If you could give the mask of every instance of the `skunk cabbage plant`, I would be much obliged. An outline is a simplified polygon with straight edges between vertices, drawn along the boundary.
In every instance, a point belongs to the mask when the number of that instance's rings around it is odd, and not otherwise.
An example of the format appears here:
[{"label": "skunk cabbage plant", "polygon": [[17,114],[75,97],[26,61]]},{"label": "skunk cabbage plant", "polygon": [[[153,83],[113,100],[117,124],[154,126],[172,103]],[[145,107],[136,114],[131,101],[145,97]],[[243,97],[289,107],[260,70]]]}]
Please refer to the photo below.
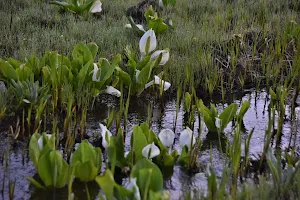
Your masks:
[{"label": "skunk cabbage plant", "polygon": [[50,4],[61,6],[61,7],[70,12],[79,14],[85,12],[85,11],[89,11],[91,13],[98,13],[102,11],[102,4],[100,0],[67,0],[67,2],[57,1],[51,1]]},{"label": "skunk cabbage plant", "polygon": [[[69,166],[65,160],[63,159],[62,154],[58,150],[54,150],[55,146],[55,136],[48,135],[44,133],[41,137],[38,133],[32,135],[30,142],[29,149],[30,157],[34,164],[37,169],[39,177],[40,177],[46,187],[54,187],[59,188],[64,187],[67,183],[69,179],[69,173],[70,171]],[[32,178],[28,177],[26,178],[33,184],[38,187],[43,187],[42,185]]]},{"label": "skunk cabbage plant", "polygon": [[30,158],[36,168],[38,168],[39,158],[46,152],[50,150],[55,150],[55,138],[54,134],[53,136],[49,134],[44,133],[41,135],[38,133],[34,133],[31,137],[29,145],[29,152]]},{"label": "skunk cabbage plant", "polygon": [[100,148],[98,147],[96,148],[91,145],[88,141],[84,140],[77,148],[75,152],[73,153],[72,158],[72,164],[75,168],[75,177],[79,179],[80,181],[85,182],[91,181],[95,179],[95,178],[99,173],[101,169],[102,161],[102,153]]}]

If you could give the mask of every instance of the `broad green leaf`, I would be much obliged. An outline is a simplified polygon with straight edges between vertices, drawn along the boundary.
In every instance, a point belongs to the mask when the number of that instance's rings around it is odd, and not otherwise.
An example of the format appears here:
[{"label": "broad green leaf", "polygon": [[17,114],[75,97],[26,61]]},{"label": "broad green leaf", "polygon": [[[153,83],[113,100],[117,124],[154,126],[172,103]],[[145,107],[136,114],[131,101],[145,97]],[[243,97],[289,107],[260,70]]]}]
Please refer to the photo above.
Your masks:
[{"label": "broad green leaf", "polygon": [[233,103],[227,107],[219,116],[219,117],[221,121],[221,132],[223,132],[223,131],[226,127],[231,120],[232,122],[232,120],[236,114],[238,107],[239,106],[235,103]]},{"label": "broad green leaf", "polygon": [[93,59],[95,59],[96,56],[98,51],[98,47],[96,43],[92,42],[90,43],[88,43],[87,46],[92,54]]},{"label": "broad green leaf", "polygon": [[1,59],[0,60],[0,73],[4,75],[4,77],[8,79],[9,80],[13,79],[14,80],[18,80],[18,77],[16,72],[14,68],[8,63]]},{"label": "broad green leaf", "polygon": [[248,110],[250,106],[250,102],[248,101],[244,101],[242,104],[242,105],[238,114],[237,115],[237,120],[239,121],[243,120],[245,114]]},{"label": "broad green leaf", "polygon": [[162,33],[168,30],[168,28],[169,28],[167,24],[164,23],[162,18],[159,18],[155,20],[150,20],[148,23],[148,27],[149,29],[153,29],[155,33]]},{"label": "broad green leaf", "polygon": [[[154,191],[154,192],[158,192],[163,190],[163,177],[161,172],[157,165],[156,165],[147,159],[146,158],[142,158],[144,159],[139,160],[136,164],[132,169],[130,177],[136,177],[137,179],[137,184],[140,189],[140,192],[142,196],[147,195],[145,190],[147,185],[147,182],[144,180],[148,178],[147,175],[146,171],[149,171],[151,174],[149,182],[149,186],[148,189]],[[140,172],[141,170],[147,170],[141,173]]]},{"label": "broad green leaf", "polygon": [[109,169],[107,169],[104,174],[104,175],[96,177],[95,180],[98,184],[102,190],[103,190],[106,196],[107,200],[111,200],[113,199],[114,187],[115,183],[113,175]]},{"label": "broad green leaf", "polygon": [[23,63],[17,60],[12,58],[8,58],[7,61],[14,69],[20,68],[20,67],[22,64]]},{"label": "broad green leaf", "polygon": [[143,158],[142,151],[144,147],[148,144],[146,137],[143,133],[142,129],[138,126],[134,126],[132,136],[133,138],[132,151],[136,152],[135,153],[135,157],[136,161],[137,161]]},{"label": "broad green leaf", "polygon": [[78,88],[82,87],[84,86],[83,82],[84,84],[86,77],[87,76],[89,67],[91,63],[91,61],[89,61],[89,62],[85,64],[79,72],[75,81],[76,81]]},{"label": "broad green leaf", "polygon": [[148,55],[144,57],[141,61],[137,63],[136,68],[136,69],[141,70],[147,65],[150,60],[150,56]]},{"label": "broad green leaf", "polygon": [[22,68],[18,68],[16,69],[16,73],[18,76],[20,81],[27,81],[25,80],[29,79],[29,77],[31,73],[30,69],[28,67],[24,66]]},{"label": "broad green leaf", "polygon": [[100,79],[101,81],[105,81],[109,78],[110,78],[113,73],[115,69],[115,67],[114,66],[110,64],[108,60],[104,58],[100,58],[99,63],[100,68],[101,70],[101,74]]},{"label": "broad green leaf", "polygon": [[29,154],[30,158],[33,163],[35,167],[36,168],[37,168],[40,155],[40,150],[38,144],[38,139],[42,136],[38,133],[34,133],[31,137],[29,145]]},{"label": "broad green leaf", "polygon": [[69,173],[68,170],[68,165],[65,160],[64,161],[60,152],[56,150],[57,151],[50,151],[41,156],[39,160],[38,167],[38,173],[40,177],[44,183],[46,187],[53,186],[59,188],[60,188],[66,185],[68,178]]},{"label": "broad green leaf", "polygon": [[91,181],[95,179],[95,178],[98,174],[99,169],[93,164],[92,160],[88,160],[87,162],[81,163],[77,162],[75,165],[75,176],[77,179],[78,177],[80,181],[85,182]]},{"label": "broad green leaf", "polygon": [[117,136],[113,137],[111,137],[110,141],[111,145],[113,145],[116,149],[116,166],[119,166],[117,167],[122,168],[126,166],[126,159],[124,157],[124,139],[123,132],[121,128],[119,128]]},{"label": "broad green leaf", "polygon": [[148,63],[141,71],[138,77],[138,84],[142,86],[143,88],[145,85],[148,81],[150,77],[152,69],[152,64],[153,64],[152,62],[148,62]]}]

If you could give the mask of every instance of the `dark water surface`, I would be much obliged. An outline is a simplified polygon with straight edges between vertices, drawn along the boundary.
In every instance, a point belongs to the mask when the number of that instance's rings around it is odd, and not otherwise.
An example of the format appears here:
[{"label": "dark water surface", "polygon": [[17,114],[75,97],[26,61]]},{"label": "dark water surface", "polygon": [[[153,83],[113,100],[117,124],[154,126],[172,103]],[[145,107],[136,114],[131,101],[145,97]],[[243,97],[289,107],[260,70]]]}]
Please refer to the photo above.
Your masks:
[{"label": "dark water surface", "polygon": [[[38,179],[37,172],[29,158],[27,146],[27,141],[21,141],[15,142],[8,134],[8,125],[12,121],[0,121],[0,156],[1,160],[0,167],[0,198],[9,199],[8,192],[8,179],[15,181],[15,188],[14,199],[67,199],[67,189],[57,189],[56,192],[39,190],[29,184],[25,177],[28,176]],[[200,169],[199,173],[190,174],[183,169],[178,165],[175,166],[173,176],[169,179],[165,181],[165,188],[171,192],[172,199],[178,199],[188,191],[201,189],[205,192],[207,184],[206,166],[210,161],[210,154],[212,151],[212,164],[218,177],[222,176],[223,167],[226,162],[226,155],[221,153],[215,138],[211,138],[203,122],[203,128],[201,137],[203,141],[203,148],[199,155],[199,159]],[[245,131],[242,136],[246,139],[252,128],[255,128],[250,144],[250,158],[255,159],[262,153],[265,131],[268,125],[268,111],[267,109],[269,104],[268,95],[264,90],[257,92],[254,90],[250,90],[239,100],[234,101],[239,104],[245,100],[249,101],[251,105],[244,118]],[[129,150],[129,141],[133,126],[143,122],[147,120],[148,103],[153,104],[153,115],[151,120],[152,124],[151,127],[154,132],[158,134],[160,130],[167,128],[174,129],[174,121],[176,113],[176,98],[168,98],[162,110],[160,104],[151,102],[145,102],[145,100],[131,100],[131,106],[129,111],[127,132],[126,139],[126,150]],[[117,100],[110,98],[100,100],[100,105],[88,114],[87,122],[88,126],[87,131],[91,141],[95,143],[94,133],[100,133],[99,123],[108,116],[109,110],[117,105]],[[300,132],[297,128],[291,129],[290,111],[290,107],[287,105],[286,110],[287,119],[284,124],[283,129],[283,134],[281,142],[281,148],[284,149],[288,147],[291,134]],[[180,133],[184,128],[185,123],[183,107],[180,108],[175,131],[176,136],[174,148],[179,150],[178,141]],[[73,191],[77,199],[86,199],[85,188],[84,184],[75,181],[73,185]],[[95,199],[100,190],[96,183],[88,183],[89,189],[92,199]],[[224,131],[229,141],[232,141],[233,128],[231,122]],[[297,107],[295,124],[298,126],[300,107]],[[194,130],[196,134],[198,131],[198,119],[196,119]],[[225,108],[220,102],[216,108],[221,111]],[[299,142],[300,138],[297,134],[295,142]],[[113,126],[110,131],[115,132]],[[8,167],[5,166],[8,160]],[[124,178],[123,182],[128,181]]]}]

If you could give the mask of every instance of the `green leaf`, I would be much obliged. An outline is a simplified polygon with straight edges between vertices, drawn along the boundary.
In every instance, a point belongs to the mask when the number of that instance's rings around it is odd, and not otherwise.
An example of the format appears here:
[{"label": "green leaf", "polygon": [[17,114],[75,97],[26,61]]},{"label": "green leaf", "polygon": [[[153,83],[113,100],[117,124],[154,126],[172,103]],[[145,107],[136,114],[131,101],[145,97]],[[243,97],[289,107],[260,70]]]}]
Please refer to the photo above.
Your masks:
[{"label": "green leaf", "polygon": [[110,64],[108,60],[104,58],[100,58],[99,61],[99,65],[101,70],[101,74],[100,79],[101,81],[105,81],[110,78],[113,73],[115,69],[115,67],[114,66]]},{"label": "green leaf", "polygon": [[78,88],[82,87],[84,86],[83,82],[84,84],[86,77],[87,76],[89,67],[91,63],[91,61],[90,61],[86,64],[85,64],[79,72],[77,76],[77,79],[75,80],[77,83]]},{"label": "green leaf", "polygon": [[94,60],[96,56],[98,51],[98,47],[96,43],[92,42],[90,43],[88,43],[87,46],[92,54],[93,60]]},{"label": "green leaf", "polygon": [[132,81],[129,75],[129,74],[122,70],[119,70],[121,71],[117,71],[119,72],[119,76],[120,76],[124,84],[129,87],[130,86]]},{"label": "green leaf", "polygon": [[44,183],[46,187],[52,186],[55,187],[60,188],[65,186],[68,180],[69,172],[69,167],[65,160],[63,160],[61,153],[57,150],[53,151],[49,151],[40,157],[38,165],[38,173],[40,177]]},{"label": "green leaf", "polygon": [[18,79],[17,73],[16,72],[14,68],[8,63],[1,59],[0,60],[0,73],[4,75],[4,77],[8,79],[9,80],[11,80],[12,79],[17,81]]},{"label": "green leaf", "polygon": [[104,174],[104,175],[96,177],[95,180],[98,184],[102,190],[103,190],[106,196],[107,200],[111,200],[113,199],[114,187],[115,183],[113,175],[109,169],[107,169]]},{"label": "green leaf", "polygon": [[221,121],[221,131],[222,133],[230,121],[232,121],[232,120],[236,114],[238,107],[239,106],[235,103],[233,103],[227,107],[219,116],[219,117]]},{"label": "green leaf", "polygon": [[205,123],[207,127],[210,132],[216,132],[218,131],[216,126],[215,125],[214,120],[216,120],[212,118],[212,115],[210,110],[204,105],[202,100],[201,99],[199,103],[200,105],[200,109]]},{"label": "green leaf", "polygon": [[168,28],[169,28],[167,24],[164,23],[162,18],[159,18],[155,20],[150,20],[148,24],[148,28],[151,29],[153,29],[155,33],[162,33],[168,30]]},{"label": "green leaf", "polygon": [[110,142],[110,146],[114,146],[115,147],[116,155],[116,166],[119,166],[117,167],[122,168],[126,166],[126,159],[124,157],[124,137],[123,132],[121,128],[119,128],[117,136],[113,137],[111,137]]},{"label": "green leaf", "polygon": [[[163,177],[161,172],[157,165],[156,165],[144,157],[143,159],[139,160],[136,164],[132,169],[130,177],[136,177],[137,179],[137,184],[140,189],[140,192],[142,197],[147,196],[147,190],[150,191],[158,192],[163,190]],[[149,179],[147,178],[150,178],[149,182],[149,186],[146,180]]]},{"label": "green leaf", "polygon": [[148,55],[144,57],[141,61],[137,63],[136,68],[136,69],[141,70],[147,65],[150,60],[150,56]]},{"label": "green leaf", "polygon": [[181,156],[180,154],[179,160],[179,164],[185,167],[187,167],[189,164],[189,156],[188,147],[186,146],[185,145],[182,149]]},{"label": "green leaf", "polygon": [[98,174],[99,169],[95,166],[91,160],[90,160],[83,163],[79,163],[79,162],[74,165],[75,167],[75,176],[77,179],[78,177],[80,181],[85,182],[91,181],[95,179],[95,178]]},{"label": "green leaf", "polygon": [[27,81],[25,80],[29,79],[31,73],[30,69],[26,66],[21,67],[23,68],[18,68],[16,69],[16,73],[19,78],[20,81]]},{"label": "green leaf", "polygon": [[137,161],[143,158],[142,151],[144,147],[148,144],[147,141],[146,137],[143,133],[142,129],[138,126],[134,126],[132,135],[133,137],[133,142],[132,151],[136,152],[135,153],[135,157],[136,161]]},{"label": "green leaf", "polygon": [[31,177],[26,177],[26,181],[27,180],[36,187],[40,189],[44,189],[44,188],[41,184]]},{"label": "green leaf", "polygon": [[145,87],[145,85],[148,81],[150,77],[152,70],[152,64],[153,64],[152,62],[148,62],[148,63],[141,71],[138,77],[138,84],[142,86],[140,87]]},{"label": "green leaf", "polygon": [[38,144],[38,139],[42,136],[38,133],[34,133],[31,137],[29,145],[29,154],[30,158],[33,163],[35,167],[36,169],[38,165],[38,162],[40,154],[40,150]]},{"label": "green leaf", "polygon": [[101,148],[95,148],[86,140],[84,140],[78,147],[76,151],[73,153],[72,160],[72,166],[75,166],[75,177],[79,178],[81,181],[86,182],[94,180],[96,176],[97,176],[101,169],[102,159],[102,153],[100,149]]},{"label": "green leaf", "polygon": [[237,115],[237,120],[239,121],[243,120],[245,114],[248,110],[250,106],[250,102],[248,101],[244,101],[242,104],[242,105],[238,114]]}]

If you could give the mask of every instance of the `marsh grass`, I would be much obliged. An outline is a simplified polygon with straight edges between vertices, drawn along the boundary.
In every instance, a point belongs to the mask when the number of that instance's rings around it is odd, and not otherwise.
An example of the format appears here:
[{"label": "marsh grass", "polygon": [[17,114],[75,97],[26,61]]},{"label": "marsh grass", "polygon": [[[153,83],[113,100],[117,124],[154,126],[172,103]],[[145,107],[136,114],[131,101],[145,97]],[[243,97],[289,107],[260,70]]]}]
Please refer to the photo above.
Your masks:
[{"label": "marsh grass", "polygon": [[[195,77],[195,86],[206,92],[233,91],[248,84],[252,86],[277,82],[283,69],[293,63],[294,51],[299,45],[296,28],[299,21],[296,3],[292,1],[288,2],[281,0],[251,0],[247,1],[243,0],[226,1],[216,0],[203,1],[199,0],[182,0],[164,10],[157,10],[160,16],[172,18],[175,29],[164,34],[158,35],[159,47],[169,47],[171,51],[171,59],[165,67],[165,76],[176,86],[185,78],[184,67],[189,66]],[[46,50],[57,50],[69,56],[76,43],[83,42],[96,42],[99,47],[99,57],[106,57],[110,59],[112,56],[122,52],[128,43],[138,47],[138,38],[131,31],[125,30],[124,26],[128,21],[125,15],[127,8],[136,5],[141,1],[134,0],[120,1],[122,0],[103,1],[103,13],[94,16],[85,14],[81,16],[63,12],[57,7],[50,5],[46,1],[14,0],[7,4],[6,0],[1,0],[0,17],[1,30],[0,37],[0,58],[12,57],[22,60],[34,54],[41,57]],[[234,34],[239,35],[240,37],[233,37]],[[296,24],[291,24],[292,20]]]}]

